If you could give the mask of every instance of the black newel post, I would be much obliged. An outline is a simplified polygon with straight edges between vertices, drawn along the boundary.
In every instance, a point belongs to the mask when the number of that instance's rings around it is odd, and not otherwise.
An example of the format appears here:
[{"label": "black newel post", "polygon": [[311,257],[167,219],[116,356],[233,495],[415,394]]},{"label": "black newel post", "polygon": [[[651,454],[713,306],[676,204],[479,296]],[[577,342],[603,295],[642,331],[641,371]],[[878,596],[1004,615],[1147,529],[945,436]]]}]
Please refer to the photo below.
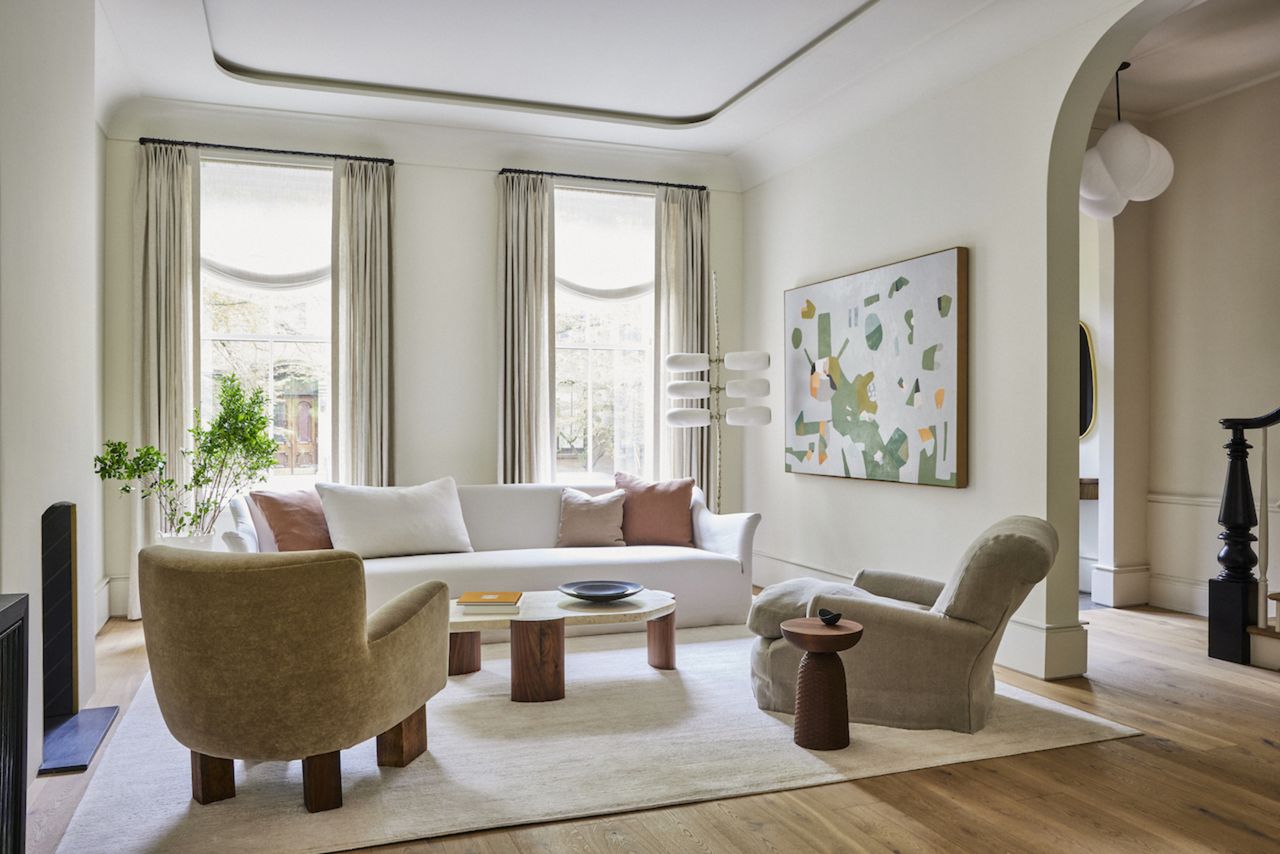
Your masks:
[{"label": "black newel post", "polygon": [[1223,425],[1231,430],[1231,438],[1224,447],[1228,453],[1228,470],[1220,507],[1219,523],[1224,529],[1218,538],[1224,543],[1217,557],[1222,571],[1209,582],[1209,657],[1247,664],[1251,657],[1247,628],[1257,622],[1257,581],[1252,572],[1258,561],[1252,545],[1258,538],[1251,532],[1258,522],[1248,467],[1248,451],[1252,447],[1244,438],[1244,427],[1224,420]]}]

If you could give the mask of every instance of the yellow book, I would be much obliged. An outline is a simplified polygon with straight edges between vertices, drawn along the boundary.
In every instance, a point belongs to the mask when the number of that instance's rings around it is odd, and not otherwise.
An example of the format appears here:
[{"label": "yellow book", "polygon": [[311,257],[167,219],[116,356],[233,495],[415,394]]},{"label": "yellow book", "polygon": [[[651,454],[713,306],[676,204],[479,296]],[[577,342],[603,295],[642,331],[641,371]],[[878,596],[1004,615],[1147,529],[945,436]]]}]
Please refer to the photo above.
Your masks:
[{"label": "yellow book", "polygon": [[457,599],[458,605],[471,607],[478,606],[499,606],[510,607],[518,605],[523,592],[465,592]]}]

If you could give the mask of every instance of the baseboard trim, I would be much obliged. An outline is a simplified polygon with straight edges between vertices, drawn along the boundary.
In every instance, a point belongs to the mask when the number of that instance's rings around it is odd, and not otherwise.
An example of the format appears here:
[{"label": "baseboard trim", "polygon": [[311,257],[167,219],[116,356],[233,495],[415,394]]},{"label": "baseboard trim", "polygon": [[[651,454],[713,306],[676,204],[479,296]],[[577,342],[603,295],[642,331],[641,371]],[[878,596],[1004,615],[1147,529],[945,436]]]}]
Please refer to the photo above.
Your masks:
[{"label": "baseboard trim", "polygon": [[1091,572],[1091,598],[1095,603],[1110,607],[1120,608],[1148,604],[1149,595],[1150,565],[1111,566],[1096,564]]},{"label": "baseboard trim", "polygon": [[103,628],[110,616],[110,601],[109,580],[106,576],[97,581],[95,589],[95,634]]},{"label": "baseboard trim", "polygon": [[128,612],[130,576],[109,576],[106,580],[109,593],[108,598],[108,614],[113,617],[126,617]]},{"label": "baseboard trim", "polygon": [[1045,680],[1065,679],[1082,675],[1086,672],[1088,663],[1087,630],[1083,624],[1044,625],[1020,618],[1013,618],[1009,623],[996,657],[996,664]]},{"label": "baseboard trim", "polygon": [[753,551],[752,580],[754,585],[764,587],[794,578],[809,577],[840,583],[851,583],[853,575],[845,575],[794,562],[758,551]]},{"label": "baseboard trim", "polygon": [[1149,604],[1166,609],[1206,616],[1208,612],[1208,580],[1197,580],[1151,572],[1148,579],[1149,597]]}]

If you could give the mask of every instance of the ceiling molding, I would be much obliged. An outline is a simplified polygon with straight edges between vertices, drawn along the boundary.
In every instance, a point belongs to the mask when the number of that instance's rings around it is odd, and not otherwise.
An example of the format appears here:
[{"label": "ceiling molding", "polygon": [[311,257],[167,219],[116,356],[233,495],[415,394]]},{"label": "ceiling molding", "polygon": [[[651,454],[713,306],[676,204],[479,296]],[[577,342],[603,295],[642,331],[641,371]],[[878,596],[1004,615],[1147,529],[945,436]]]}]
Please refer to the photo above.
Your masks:
[{"label": "ceiling molding", "polygon": [[1254,87],[1280,78],[1280,70],[1276,70],[1238,84],[1227,87],[1222,90],[1196,99],[1186,103],[1157,113],[1149,117],[1147,121],[1159,121],[1194,109]]},{"label": "ceiling molding", "polygon": [[236,80],[253,84],[422,101],[443,104],[478,107],[661,128],[689,128],[707,123],[762,86],[876,5],[881,0],[866,0],[713,109],[699,114],[677,116],[609,109],[390,84],[272,71],[236,62],[219,53],[215,44],[206,0],[200,0],[210,52],[215,66],[223,73]]}]

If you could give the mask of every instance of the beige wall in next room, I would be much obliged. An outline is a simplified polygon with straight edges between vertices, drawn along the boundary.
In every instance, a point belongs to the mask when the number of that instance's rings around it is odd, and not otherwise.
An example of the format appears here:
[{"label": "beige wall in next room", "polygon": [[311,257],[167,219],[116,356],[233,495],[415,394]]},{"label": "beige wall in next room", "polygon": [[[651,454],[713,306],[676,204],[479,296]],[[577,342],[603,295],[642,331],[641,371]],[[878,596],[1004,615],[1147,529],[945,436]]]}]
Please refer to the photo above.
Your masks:
[{"label": "beige wall in next room", "polygon": [[[1259,415],[1280,406],[1280,156],[1280,79],[1275,79],[1147,125],[1145,129],[1169,149],[1177,169],[1169,190],[1148,205],[1146,235],[1150,282],[1150,436],[1118,437],[1116,442],[1149,443],[1151,462],[1148,501],[1152,604],[1205,614],[1207,606],[1207,580],[1218,573],[1218,503],[1226,471],[1225,432],[1217,423],[1218,418]],[[1280,522],[1277,510],[1280,441],[1271,458],[1272,523]],[[1125,239],[1142,240],[1143,234],[1127,236],[1122,229],[1128,210],[1117,221],[1117,255]],[[1255,488],[1261,477],[1255,450],[1252,469]],[[1280,539],[1273,531],[1272,553]]]}]

